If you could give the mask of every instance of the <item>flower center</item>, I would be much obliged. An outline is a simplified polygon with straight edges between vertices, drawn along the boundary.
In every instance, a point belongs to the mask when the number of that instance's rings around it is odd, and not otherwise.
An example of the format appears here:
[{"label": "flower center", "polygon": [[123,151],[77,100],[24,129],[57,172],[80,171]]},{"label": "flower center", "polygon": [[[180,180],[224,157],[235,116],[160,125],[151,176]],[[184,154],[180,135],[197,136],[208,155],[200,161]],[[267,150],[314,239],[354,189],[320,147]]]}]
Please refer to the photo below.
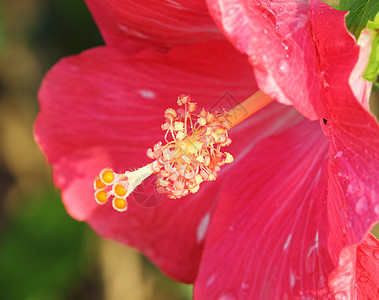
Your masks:
[{"label": "flower center", "polygon": [[169,198],[176,199],[198,191],[202,182],[216,179],[221,167],[226,164],[233,162],[233,157],[229,152],[224,152],[222,148],[231,144],[231,140],[228,135],[228,130],[271,102],[271,98],[259,91],[240,104],[229,111],[213,112],[202,109],[199,115],[195,114],[196,103],[192,102],[190,96],[186,95],[179,96],[178,101],[179,108],[176,110],[169,108],[164,112],[165,122],[162,126],[162,130],[166,131],[164,138],[165,143],[159,142],[147,150],[147,155],[153,162],[133,172],[127,172],[119,174],[108,168],[102,170],[95,180],[94,185],[96,201],[100,204],[106,203],[108,199],[113,198],[112,202],[114,209],[124,212],[127,208],[127,198],[140,183],[155,172],[157,176],[156,184],[158,193],[166,194]]}]

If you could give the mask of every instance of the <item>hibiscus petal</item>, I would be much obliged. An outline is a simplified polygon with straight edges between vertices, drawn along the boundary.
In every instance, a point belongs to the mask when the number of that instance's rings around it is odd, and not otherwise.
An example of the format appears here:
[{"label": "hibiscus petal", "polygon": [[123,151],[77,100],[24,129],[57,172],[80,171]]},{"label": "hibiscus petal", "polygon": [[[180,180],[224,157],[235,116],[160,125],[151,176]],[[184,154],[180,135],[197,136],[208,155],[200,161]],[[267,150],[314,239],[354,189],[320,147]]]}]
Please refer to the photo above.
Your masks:
[{"label": "hibiscus petal", "polygon": [[334,257],[338,257],[339,252],[347,245],[358,243],[367,233],[375,222],[379,222],[379,127],[373,117],[356,102],[348,104],[345,97],[344,104],[336,94],[334,106],[330,105],[330,117],[323,126],[324,131],[331,141],[328,188],[329,192],[328,197],[328,218],[331,229],[329,243],[329,248]]},{"label": "hibiscus petal", "polygon": [[134,52],[146,46],[153,45],[159,48],[168,48],[175,45],[195,43],[224,38],[217,28],[208,13],[208,10],[204,1],[199,0],[193,1],[183,1],[185,0],[174,1],[164,0],[160,1],[142,0],[144,1],[118,0],[85,0],[107,44],[118,47],[128,52]]},{"label": "hibiscus petal", "polygon": [[[325,112],[323,88],[328,84],[327,79],[329,69],[335,70],[338,66],[338,71],[351,73],[358,57],[359,51],[352,36],[347,31],[344,20],[345,12],[338,11],[319,1],[298,1],[276,0],[271,1],[234,0],[230,1],[216,0],[207,0],[210,11],[219,26],[233,44],[242,52],[247,54],[254,68],[259,87],[283,104],[293,104],[304,115],[313,120]],[[314,32],[315,20],[324,29],[322,38],[328,44],[321,44]],[[320,67],[324,62],[325,57],[329,57],[328,65]],[[321,52],[319,48],[326,50]]]},{"label": "hibiscus petal", "polygon": [[[227,42],[215,42],[176,48],[166,55],[148,51],[131,58],[114,49],[107,47],[97,48],[60,61],[46,76],[39,93],[41,108],[35,127],[36,138],[52,165],[55,183],[62,191],[63,200],[69,213],[75,218],[88,221],[98,234],[139,248],[166,272],[177,279],[188,282],[194,281],[207,228],[219,191],[223,175],[232,164],[223,168],[219,179],[214,182],[205,183],[195,197],[189,197],[179,200],[169,200],[154,209],[144,209],[131,200],[127,214],[121,214],[113,210],[110,204],[99,207],[94,200],[92,187],[95,175],[104,167],[111,167],[120,173],[150,162],[146,155],[146,150],[164,137],[159,125],[163,122],[163,113],[167,107],[175,107],[176,97],[183,93],[190,93],[199,106],[211,109],[219,106],[236,105],[255,91],[256,87],[251,68],[244,58]],[[232,143],[230,150],[237,160],[261,138],[276,131],[281,130],[299,121],[299,114],[293,109],[273,103],[271,105],[231,131]]]},{"label": "hibiscus petal", "polygon": [[327,191],[328,141],[323,135],[317,123],[306,120],[279,135],[273,135],[259,142],[229,175],[232,180],[224,189],[210,224],[198,277],[195,283],[195,299],[313,299],[325,297],[329,294],[327,284],[328,274],[334,269],[327,248],[327,207],[326,203]]},{"label": "hibiscus petal", "polygon": [[331,274],[329,280],[329,285],[331,289],[336,296],[336,299],[355,299],[366,300],[377,299],[379,292],[379,242],[373,235],[368,234],[361,244],[347,247],[341,252],[339,260],[339,266]]},{"label": "hibiscus petal", "polygon": [[[36,135],[40,144],[54,166],[62,166],[69,172],[62,178],[56,178],[59,187],[66,189],[75,176],[86,171],[76,166],[86,158],[101,155],[101,163],[109,162],[109,166],[115,166],[117,171],[138,167],[151,161],[146,155],[146,149],[152,146],[164,136],[159,126],[164,122],[163,113],[167,107],[176,107],[177,95],[190,92],[200,107],[210,108],[228,89],[235,99],[243,100],[257,90],[252,72],[242,56],[226,42],[216,42],[175,49],[169,55],[159,54],[153,51],[146,51],[137,57],[130,58],[113,48],[105,47],[93,49],[76,56],[64,59],[52,69],[44,80],[39,93],[41,112],[36,123]],[[74,207],[69,208],[76,218],[85,219],[96,205],[89,205],[81,210],[74,209],[76,201],[67,199]],[[93,169],[92,180],[96,173]],[[88,152],[97,152],[95,156]]]},{"label": "hibiscus petal", "polygon": [[[326,20],[321,17],[312,18],[313,33],[320,55],[323,59],[320,63],[320,68],[324,71],[326,112],[321,121],[321,125],[326,136],[330,137],[331,145],[329,168],[328,195],[328,216],[330,227],[329,249],[336,265],[340,251],[347,245],[358,243],[363,239],[374,223],[379,221],[379,155],[379,126],[376,120],[367,110],[367,95],[369,91],[367,82],[361,79],[357,80],[354,85],[356,89],[353,93],[349,86],[353,76],[346,69],[346,63],[351,64],[354,60],[354,53],[345,52],[344,35],[338,30],[332,41],[328,36],[330,26],[325,26]],[[354,70],[362,68],[360,60]],[[354,94],[358,94],[362,97],[358,101]]]}]

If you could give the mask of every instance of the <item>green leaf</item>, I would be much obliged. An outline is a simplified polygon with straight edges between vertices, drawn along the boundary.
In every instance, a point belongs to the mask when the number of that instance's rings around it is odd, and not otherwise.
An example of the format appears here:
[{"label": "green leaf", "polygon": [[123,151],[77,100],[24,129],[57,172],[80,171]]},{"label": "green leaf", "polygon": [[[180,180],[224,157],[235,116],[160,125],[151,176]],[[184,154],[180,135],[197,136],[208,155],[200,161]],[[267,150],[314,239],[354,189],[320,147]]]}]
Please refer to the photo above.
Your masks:
[{"label": "green leaf", "polygon": [[379,88],[379,84],[378,80],[379,74],[379,12],[376,16],[374,21],[369,21],[367,25],[367,28],[371,29],[373,32],[373,36],[372,47],[370,56],[369,60],[365,73],[364,72],[363,77],[367,80],[372,81],[374,82],[374,86],[375,88]]},{"label": "green leaf", "polygon": [[373,21],[379,10],[379,0],[340,0],[340,3],[338,9],[345,11],[350,11],[346,17],[346,23],[347,27],[352,34],[358,39],[362,30],[366,27],[368,21],[372,19]]}]

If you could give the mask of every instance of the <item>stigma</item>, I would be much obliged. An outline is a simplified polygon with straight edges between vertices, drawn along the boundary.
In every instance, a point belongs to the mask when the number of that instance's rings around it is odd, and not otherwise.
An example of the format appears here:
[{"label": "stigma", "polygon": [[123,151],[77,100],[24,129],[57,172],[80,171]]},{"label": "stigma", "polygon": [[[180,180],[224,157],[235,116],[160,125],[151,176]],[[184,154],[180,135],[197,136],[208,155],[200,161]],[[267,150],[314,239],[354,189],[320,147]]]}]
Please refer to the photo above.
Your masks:
[{"label": "stigma", "polygon": [[223,165],[233,162],[233,157],[229,152],[224,152],[222,148],[230,145],[232,141],[227,134],[233,123],[228,118],[228,112],[211,112],[203,109],[196,115],[196,103],[191,101],[190,95],[180,95],[177,102],[179,109],[167,108],[164,114],[165,121],[161,128],[165,132],[163,141],[159,141],[151,148],[147,149],[147,155],[153,162],[133,172],[128,171],[120,174],[109,168],[103,169],[95,179],[94,185],[95,193],[95,200],[100,204],[104,204],[111,198],[113,207],[117,211],[127,211],[128,204],[127,199],[136,187],[152,174],[156,174],[156,188],[158,193],[165,194],[172,199],[179,199],[191,193],[196,193],[203,182],[215,180]]}]

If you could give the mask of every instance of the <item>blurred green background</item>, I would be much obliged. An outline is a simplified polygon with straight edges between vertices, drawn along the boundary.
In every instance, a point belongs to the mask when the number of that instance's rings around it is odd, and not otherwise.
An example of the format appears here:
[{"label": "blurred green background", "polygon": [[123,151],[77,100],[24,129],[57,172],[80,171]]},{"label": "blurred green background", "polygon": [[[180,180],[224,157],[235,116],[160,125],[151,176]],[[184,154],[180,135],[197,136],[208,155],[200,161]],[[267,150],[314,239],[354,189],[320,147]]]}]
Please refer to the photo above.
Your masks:
[{"label": "blurred green background", "polygon": [[[61,57],[76,54],[86,49],[103,44],[101,37],[83,1],[79,0],[1,0],[0,5],[0,208],[0,299],[12,300],[25,299],[29,300],[100,299],[110,300],[181,299],[191,299],[192,287],[173,282],[164,276],[142,256],[133,250],[110,241],[100,239],[84,224],[71,219],[67,214],[60,200],[59,192],[53,187],[50,176],[50,170],[33,139],[32,128],[38,109],[36,94],[43,75]],[[374,105],[379,101],[371,101]]]},{"label": "blurred green background", "polygon": [[29,300],[100,299],[112,300],[179,299],[191,299],[192,287],[174,282],[164,276],[141,255],[133,250],[113,242],[99,239],[86,224],[75,221],[68,216],[61,202],[59,192],[53,187],[50,175],[50,170],[33,139],[33,123],[38,110],[38,104],[36,96],[40,82],[45,72],[62,57],[78,53],[86,49],[103,44],[102,39],[83,1],[79,0],[0,0],[0,207],[0,299],[11,300],[25,299]]}]

